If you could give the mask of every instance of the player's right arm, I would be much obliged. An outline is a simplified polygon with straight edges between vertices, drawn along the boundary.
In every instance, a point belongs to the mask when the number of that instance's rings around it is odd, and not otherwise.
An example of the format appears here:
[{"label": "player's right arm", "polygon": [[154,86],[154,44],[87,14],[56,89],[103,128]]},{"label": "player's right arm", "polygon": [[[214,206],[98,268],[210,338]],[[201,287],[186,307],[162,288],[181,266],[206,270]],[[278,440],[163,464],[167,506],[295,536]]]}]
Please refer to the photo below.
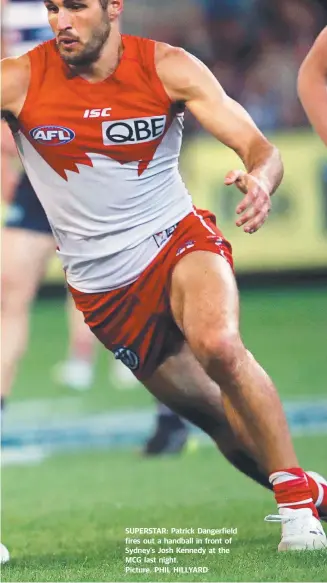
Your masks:
[{"label": "player's right arm", "polygon": [[327,26],[319,35],[306,58],[300,68],[298,78],[298,94],[307,115],[311,123],[326,145],[327,145]]},{"label": "player's right arm", "polygon": [[1,111],[6,111],[18,117],[21,111],[26,98],[30,81],[30,61],[28,55],[23,55],[22,57],[16,58],[6,58],[1,61]]}]

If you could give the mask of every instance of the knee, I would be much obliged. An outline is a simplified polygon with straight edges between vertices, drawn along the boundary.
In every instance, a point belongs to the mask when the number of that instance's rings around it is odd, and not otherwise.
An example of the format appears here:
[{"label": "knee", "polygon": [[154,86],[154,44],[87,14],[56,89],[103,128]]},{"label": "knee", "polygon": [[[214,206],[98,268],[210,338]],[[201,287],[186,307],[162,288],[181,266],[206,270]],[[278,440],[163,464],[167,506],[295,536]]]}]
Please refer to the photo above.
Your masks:
[{"label": "knee", "polygon": [[26,312],[28,312],[30,301],[28,290],[28,286],[22,281],[13,276],[9,273],[3,273],[1,277],[1,310],[2,316],[9,316]]},{"label": "knee", "polygon": [[9,272],[4,270],[1,275],[1,301],[2,309],[6,309],[18,304],[20,306],[28,303],[28,297],[27,289],[28,291],[28,286],[24,280],[18,274]]},{"label": "knee", "polygon": [[214,330],[208,330],[199,338],[195,344],[195,353],[205,370],[210,373],[213,367],[217,370],[220,370],[222,374],[226,374],[230,375],[234,373],[243,357],[247,354],[239,335],[238,331]]},{"label": "knee", "polygon": [[22,282],[19,283],[13,278],[3,275],[1,282],[2,287],[1,302],[1,329],[3,340],[1,357],[3,366],[7,366],[20,359],[23,355],[26,349],[28,340],[28,328],[29,310],[30,302],[25,292]]}]

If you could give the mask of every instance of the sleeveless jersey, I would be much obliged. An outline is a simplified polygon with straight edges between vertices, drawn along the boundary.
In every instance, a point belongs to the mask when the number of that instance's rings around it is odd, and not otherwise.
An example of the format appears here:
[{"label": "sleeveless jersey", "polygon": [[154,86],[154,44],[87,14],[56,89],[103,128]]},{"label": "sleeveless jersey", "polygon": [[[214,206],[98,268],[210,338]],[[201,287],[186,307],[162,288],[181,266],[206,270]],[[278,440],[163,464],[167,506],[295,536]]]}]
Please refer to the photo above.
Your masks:
[{"label": "sleeveless jersey", "polygon": [[53,38],[53,34],[51,28],[48,23],[47,11],[42,0],[10,0],[4,5],[3,12],[3,31],[6,48],[6,56],[19,56],[34,48],[39,43],[47,40]]},{"label": "sleeveless jersey", "polygon": [[[62,260],[68,282],[78,290],[86,292],[103,291],[131,283],[119,273],[119,264],[128,261],[128,250],[137,249],[155,234],[171,227],[192,211],[192,202],[180,175],[178,167],[183,125],[183,108],[171,102],[157,74],[154,59],[155,41],[123,35],[123,56],[115,72],[106,80],[93,84],[78,76],[73,76],[59,55],[55,41],[48,41],[30,52],[31,76],[28,94],[19,118],[21,131],[16,135],[16,142],[27,174],[45,210],[58,245],[58,253]],[[134,279],[150,262],[145,253],[143,263],[138,250],[138,271]]]}]

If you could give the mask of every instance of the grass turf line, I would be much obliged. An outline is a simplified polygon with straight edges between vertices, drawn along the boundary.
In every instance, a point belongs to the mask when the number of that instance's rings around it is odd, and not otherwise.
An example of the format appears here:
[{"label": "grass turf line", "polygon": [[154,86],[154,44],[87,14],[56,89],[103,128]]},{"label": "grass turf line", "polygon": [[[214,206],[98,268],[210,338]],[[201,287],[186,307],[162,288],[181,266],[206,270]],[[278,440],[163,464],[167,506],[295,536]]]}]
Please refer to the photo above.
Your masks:
[{"label": "grass turf line", "polygon": [[[8,467],[3,470],[3,541],[12,552],[12,562],[2,568],[2,581],[244,581],[325,581],[327,572],[327,552],[278,554],[276,549],[280,536],[280,526],[262,522],[265,515],[276,511],[272,495],[236,472],[216,451],[214,447],[207,447],[179,458],[142,459],[135,453],[86,452],[82,454],[56,456],[35,467]],[[230,555],[208,555],[204,558],[193,555],[179,555],[178,566],[208,566],[210,570],[207,574],[125,574],[125,535],[125,527],[198,527],[207,528],[238,527],[238,534],[232,543]],[[317,437],[295,439],[301,463],[307,468],[327,474],[327,462],[322,455],[321,439]]]}]

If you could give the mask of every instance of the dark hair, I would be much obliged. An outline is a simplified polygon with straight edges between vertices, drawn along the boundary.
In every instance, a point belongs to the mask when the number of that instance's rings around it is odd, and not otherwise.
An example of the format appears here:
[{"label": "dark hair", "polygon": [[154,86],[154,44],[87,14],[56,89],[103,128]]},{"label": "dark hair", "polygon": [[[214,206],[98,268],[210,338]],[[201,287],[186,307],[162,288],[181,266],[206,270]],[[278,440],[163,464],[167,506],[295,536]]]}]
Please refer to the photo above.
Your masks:
[{"label": "dark hair", "polygon": [[108,6],[109,0],[100,0],[100,4],[103,10],[106,10]]}]

